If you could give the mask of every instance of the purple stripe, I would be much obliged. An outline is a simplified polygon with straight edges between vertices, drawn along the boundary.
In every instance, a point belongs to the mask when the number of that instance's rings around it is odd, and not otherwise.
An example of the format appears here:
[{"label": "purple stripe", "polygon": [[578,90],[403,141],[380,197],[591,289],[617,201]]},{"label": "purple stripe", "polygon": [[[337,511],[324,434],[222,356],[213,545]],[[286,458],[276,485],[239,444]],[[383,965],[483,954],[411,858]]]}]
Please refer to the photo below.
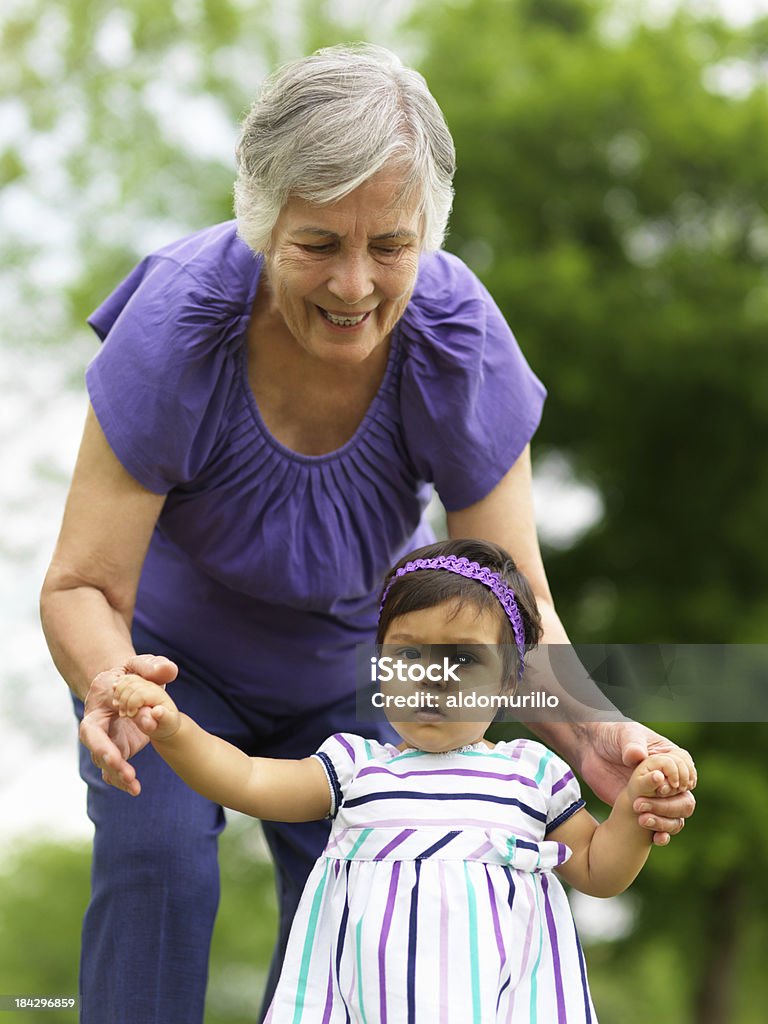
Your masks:
[{"label": "purple stripe", "polygon": [[397,884],[400,872],[401,862],[395,861],[393,866],[381,934],[379,942],[378,953],[379,979],[379,999],[381,1024],[387,1024],[386,989],[385,971],[386,967],[386,943],[390,929],[397,889]]},{"label": "purple stripe", "polygon": [[553,796],[569,782],[574,778],[573,772],[569,769],[553,786],[551,792],[551,796]]},{"label": "purple stripe", "polygon": [[503,969],[505,961],[505,951],[503,942],[493,886],[487,865],[485,871],[490,904],[493,920],[494,932],[500,960],[500,971]]},{"label": "purple stripe", "polygon": [[355,762],[355,753],[353,748],[343,736],[342,734],[335,734],[334,738],[344,747],[353,763]]},{"label": "purple stripe", "polygon": [[[532,952],[532,948],[534,921],[536,917],[536,902],[535,893],[536,879],[540,876],[526,875],[520,874],[518,880],[523,883],[529,902],[529,911],[527,915],[527,922],[521,961],[521,976],[530,977],[529,963]],[[512,1021],[517,989],[511,987],[507,1021]]]},{"label": "purple stripe", "polygon": [[373,860],[376,861],[384,859],[388,853],[395,848],[416,831],[415,829],[411,828],[410,829],[406,829],[387,844],[374,856]]},{"label": "purple stripe", "polygon": [[362,768],[357,774],[358,778],[367,775],[384,773],[396,778],[408,778],[414,776],[431,776],[435,775],[454,776],[465,776],[479,778],[495,779],[506,782],[515,781],[532,788],[538,788],[536,782],[529,777],[517,774],[504,774],[466,769],[450,769],[416,770],[405,772],[395,772],[384,766],[375,765]]},{"label": "purple stripe", "polygon": [[467,860],[477,860],[485,853],[494,848],[492,841],[487,841],[466,857]]},{"label": "purple stripe", "polygon": [[329,969],[326,1001],[321,1024],[329,1024],[331,1015],[333,996],[333,976],[332,963],[329,962]]},{"label": "purple stripe", "polygon": [[557,931],[548,893],[549,883],[546,874],[541,874],[541,881],[544,897],[546,922],[551,944],[555,985],[557,1001],[558,1024],[567,1024],[562,976],[562,969],[559,950]]}]

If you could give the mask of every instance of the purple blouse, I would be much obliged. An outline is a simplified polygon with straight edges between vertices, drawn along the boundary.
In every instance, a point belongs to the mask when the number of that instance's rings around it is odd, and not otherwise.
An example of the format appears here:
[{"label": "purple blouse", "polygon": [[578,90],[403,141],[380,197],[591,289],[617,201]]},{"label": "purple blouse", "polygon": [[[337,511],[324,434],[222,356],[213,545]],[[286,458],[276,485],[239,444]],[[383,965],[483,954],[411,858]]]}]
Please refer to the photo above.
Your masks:
[{"label": "purple blouse", "polygon": [[143,569],[136,609],[136,621],[158,638],[156,653],[177,653],[219,679],[226,692],[267,713],[281,714],[329,702],[354,689],[354,646],[370,639],[376,623],[376,597],[388,567],[407,551],[433,539],[423,517],[433,483],[448,510],[463,508],[485,497],[515,461],[537,428],[546,391],[528,366],[500,312],[480,282],[458,258],[442,251],[421,257],[415,292],[394,332],[384,381],[353,437],[337,451],[319,456],[300,455],[284,447],[266,430],[248,382],[246,333],[262,262],[237,236],[235,222],[227,222],[180,240],[145,258],[88,320],[104,343],[85,375],[92,405],[110,446],[129,473],[148,490],[167,495]]}]

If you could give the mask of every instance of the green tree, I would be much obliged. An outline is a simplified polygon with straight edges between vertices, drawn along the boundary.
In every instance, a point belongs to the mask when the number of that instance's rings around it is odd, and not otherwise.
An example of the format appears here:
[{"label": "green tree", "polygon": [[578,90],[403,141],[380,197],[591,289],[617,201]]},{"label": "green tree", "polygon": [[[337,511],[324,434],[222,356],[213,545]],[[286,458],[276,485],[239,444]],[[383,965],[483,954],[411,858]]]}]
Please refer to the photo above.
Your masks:
[{"label": "green tree", "polygon": [[[585,642],[705,642],[766,640],[768,556],[760,525],[768,497],[768,464],[753,455],[768,444],[768,366],[763,354],[768,308],[765,273],[768,254],[768,135],[768,94],[760,69],[768,41],[768,19],[740,31],[681,12],[659,27],[629,19],[617,25],[614,5],[598,0],[474,0],[445,7],[440,19],[428,3],[420,20],[425,52],[422,66],[455,134],[458,156],[455,209],[448,246],[476,265],[551,392],[535,448],[540,455],[553,447],[566,454],[580,476],[597,488],[606,511],[590,533],[566,551],[547,551],[547,564],[562,615],[574,637]],[[754,88],[735,92],[724,87],[735,71]]]}]

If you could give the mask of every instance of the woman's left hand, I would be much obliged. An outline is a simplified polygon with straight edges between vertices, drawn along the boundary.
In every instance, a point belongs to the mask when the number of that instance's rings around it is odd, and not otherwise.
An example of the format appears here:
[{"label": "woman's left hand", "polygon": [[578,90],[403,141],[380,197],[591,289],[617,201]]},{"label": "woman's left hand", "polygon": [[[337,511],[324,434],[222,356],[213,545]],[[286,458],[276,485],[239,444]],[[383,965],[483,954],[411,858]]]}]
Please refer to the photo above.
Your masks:
[{"label": "woman's left hand", "polygon": [[[688,763],[691,788],[695,787],[697,779],[695,766],[689,753],[659,734],[636,722],[635,721],[592,723],[586,725],[588,745],[581,758],[579,771],[585,781],[598,797],[608,803],[613,804],[635,768],[650,754],[674,753]],[[672,835],[679,833],[695,809],[695,800],[690,790],[681,793],[655,798],[641,797],[634,801],[633,808],[642,827],[652,830],[654,844],[662,846],[668,844]]]}]

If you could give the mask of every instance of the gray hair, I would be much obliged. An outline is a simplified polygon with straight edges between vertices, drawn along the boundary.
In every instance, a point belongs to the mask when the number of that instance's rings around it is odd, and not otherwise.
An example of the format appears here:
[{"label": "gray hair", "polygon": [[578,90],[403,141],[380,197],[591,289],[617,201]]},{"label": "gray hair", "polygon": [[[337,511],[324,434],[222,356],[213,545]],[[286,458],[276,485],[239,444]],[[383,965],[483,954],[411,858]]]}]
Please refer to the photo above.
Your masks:
[{"label": "gray hair", "polygon": [[266,250],[279,213],[290,195],[318,205],[333,202],[350,193],[391,161],[405,172],[402,200],[417,196],[423,224],[423,249],[431,251],[441,248],[453,199],[452,180],[455,168],[455,147],[441,110],[420,73],[404,66],[397,56],[383,47],[360,44],[332,46],[282,66],[269,76],[243,122],[237,149],[238,177],[235,186],[235,209],[240,237],[257,253]]}]

